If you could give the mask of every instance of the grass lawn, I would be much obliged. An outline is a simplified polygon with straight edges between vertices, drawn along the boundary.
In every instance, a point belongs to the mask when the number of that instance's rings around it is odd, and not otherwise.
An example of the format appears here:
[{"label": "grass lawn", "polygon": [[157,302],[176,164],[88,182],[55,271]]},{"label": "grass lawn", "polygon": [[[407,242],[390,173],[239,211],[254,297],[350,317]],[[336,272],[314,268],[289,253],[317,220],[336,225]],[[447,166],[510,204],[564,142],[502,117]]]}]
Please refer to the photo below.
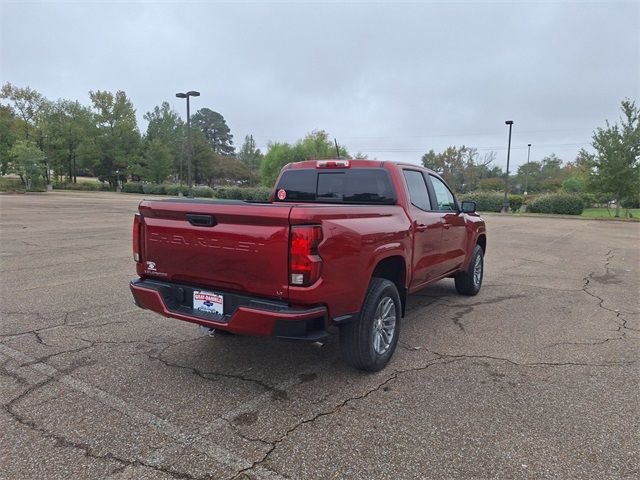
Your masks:
[{"label": "grass lawn", "polygon": [[[615,208],[607,210],[607,208],[585,208],[581,216],[591,218],[609,218],[614,217],[615,213]],[[628,218],[631,214],[631,218],[640,219],[640,209],[630,209],[620,208],[620,218]]]}]

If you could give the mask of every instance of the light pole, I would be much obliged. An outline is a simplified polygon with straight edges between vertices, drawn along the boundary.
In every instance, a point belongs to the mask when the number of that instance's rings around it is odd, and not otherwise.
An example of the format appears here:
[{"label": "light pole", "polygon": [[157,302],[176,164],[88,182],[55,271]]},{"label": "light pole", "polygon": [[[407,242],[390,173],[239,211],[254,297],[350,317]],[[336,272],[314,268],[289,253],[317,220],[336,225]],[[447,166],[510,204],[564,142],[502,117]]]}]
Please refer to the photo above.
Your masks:
[{"label": "light pole", "polygon": [[507,161],[505,181],[505,188],[504,201],[503,206],[501,212],[505,214],[509,213],[509,203],[508,199],[509,181],[509,173],[510,153],[511,139],[513,120],[508,120],[504,123],[509,126],[508,148],[507,157]]},{"label": "light pole", "polygon": [[527,192],[528,188],[528,174],[530,158],[531,143],[529,143],[528,146],[528,151],[527,162],[525,172],[525,177],[524,198],[524,202],[526,203]]},{"label": "light pole", "polygon": [[188,91],[185,93],[176,93],[176,97],[186,99],[187,115],[188,148],[189,151],[187,160],[188,180],[188,196],[193,199],[192,180],[192,171],[191,158],[193,154],[191,135],[190,122],[190,97],[195,97],[200,96],[200,92],[194,91]]}]

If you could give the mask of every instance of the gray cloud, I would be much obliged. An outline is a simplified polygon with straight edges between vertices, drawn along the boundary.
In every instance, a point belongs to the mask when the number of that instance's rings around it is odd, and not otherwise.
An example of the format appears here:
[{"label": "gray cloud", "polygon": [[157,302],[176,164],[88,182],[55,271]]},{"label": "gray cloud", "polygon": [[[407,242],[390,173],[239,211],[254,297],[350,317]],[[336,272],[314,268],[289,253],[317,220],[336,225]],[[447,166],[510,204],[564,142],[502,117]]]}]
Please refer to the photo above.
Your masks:
[{"label": "gray cloud", "polygon": [[124,89],[135,103],[143,130],[142,114],[167,99],[182,114],[185,106],[172,96],[177,90],[198,89],[203,95],[194,101],[194,108],[208,107],[223,113],[238,141],[250,132],[264,148],[268,141],[294,141],[312,129],[323,128],[354,152],[361,151],[377,158],[417,162],[426,150],[464,144],[498,151],[497,163],[504,166],[506,154],[506,119],[514,119],[514,164],[526,161],[526,143],[534,143],[533,159],[553,152],[570,161],[581,147],[587,146],[593,129],[619,117],[619,102],[626,96],[637,100],[640,92],[639,3],[633,2],[237,2],[127,3],[67,2],[45,3],[4,2],[1,8],[1,79],[35,88],[50,98],[72,98],[87,103],[89,89]]}]

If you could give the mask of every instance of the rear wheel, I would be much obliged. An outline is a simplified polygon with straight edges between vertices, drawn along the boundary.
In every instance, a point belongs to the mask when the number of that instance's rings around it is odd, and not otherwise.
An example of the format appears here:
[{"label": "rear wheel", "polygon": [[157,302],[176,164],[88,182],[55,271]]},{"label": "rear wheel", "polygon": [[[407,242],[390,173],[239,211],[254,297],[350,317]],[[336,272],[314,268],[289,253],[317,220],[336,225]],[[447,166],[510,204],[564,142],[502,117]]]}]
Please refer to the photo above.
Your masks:
[{"label": "rear wheel", "polygon": [[391,358],[395,350],[400,332],[401,306],[400,298],[395,284],[386,279],[372,278],[359,320],[341,327],[340,340],[343,354],[348,363],[359,369],[369,371],[378,371],[385,367]]},{"label": "rear wheel", "polygon": [[473,251],[471,260],[466,271],[460,273],[455,276],[455,286],[458,293],[465,295],[472,296],[476,295],[480,290],[483,278],[484,268],[483,249],[478,245],[476,245]]}]

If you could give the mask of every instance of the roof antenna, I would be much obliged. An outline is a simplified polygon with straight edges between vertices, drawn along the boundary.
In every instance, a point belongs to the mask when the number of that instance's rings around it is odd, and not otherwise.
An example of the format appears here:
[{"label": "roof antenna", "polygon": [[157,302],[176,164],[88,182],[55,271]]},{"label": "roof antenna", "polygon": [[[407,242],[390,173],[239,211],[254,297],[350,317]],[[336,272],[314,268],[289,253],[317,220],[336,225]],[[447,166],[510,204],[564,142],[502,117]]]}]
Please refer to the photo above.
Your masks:
[{"label": "roof antenna", "polygon": [[339,159],[341,158],[339,148],[337,142],[337,141],[334,137],[335,149],[336,147],[337,157],[335,158]]}]

